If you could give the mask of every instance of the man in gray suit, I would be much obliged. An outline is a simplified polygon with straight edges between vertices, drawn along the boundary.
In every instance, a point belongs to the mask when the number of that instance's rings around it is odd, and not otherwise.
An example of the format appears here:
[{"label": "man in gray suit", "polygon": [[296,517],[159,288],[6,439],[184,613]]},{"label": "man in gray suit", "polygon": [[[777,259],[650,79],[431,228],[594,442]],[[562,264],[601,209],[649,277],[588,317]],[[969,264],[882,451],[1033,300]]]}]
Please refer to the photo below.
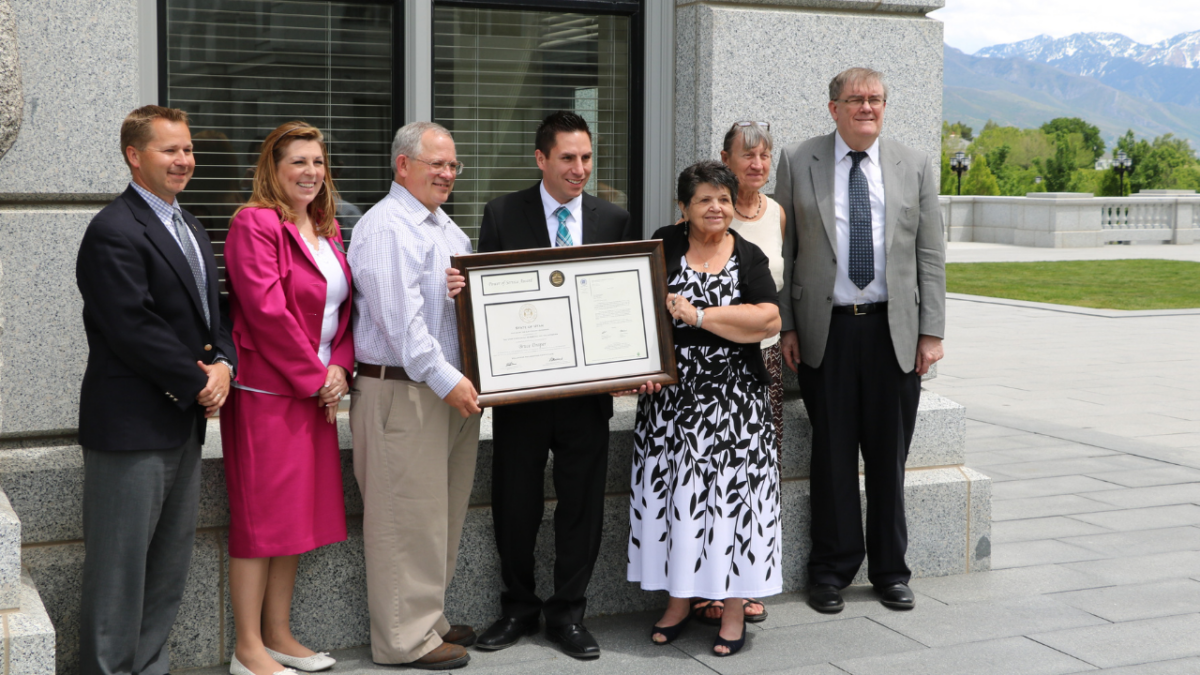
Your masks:
[{"label": "man in gray suit", "polygon": [[[938,202],[939,174],[928,155],[880,136],[888,90],[879,71],[853,67],[831,80],[829,109],[837,131],[784,148],[778,165],[776,197],[786,214],[784,287],[780,294],[783,354],[787,365],[797,373],[813,430],[811,471],[812,552],[808,568],[810,606],[823,613],[837,613],[844,607],[839,590],[849,585],[869,553],[868,577],[886,607],[910,610],[914,605],[905,558],[907,535],[903,498],[904,468],[913,433],[920,394],[920,378],[942,355],[945,314],[944,244]],[[863,456],[868,511],[864,544],[858,486],[858,450]]]}]

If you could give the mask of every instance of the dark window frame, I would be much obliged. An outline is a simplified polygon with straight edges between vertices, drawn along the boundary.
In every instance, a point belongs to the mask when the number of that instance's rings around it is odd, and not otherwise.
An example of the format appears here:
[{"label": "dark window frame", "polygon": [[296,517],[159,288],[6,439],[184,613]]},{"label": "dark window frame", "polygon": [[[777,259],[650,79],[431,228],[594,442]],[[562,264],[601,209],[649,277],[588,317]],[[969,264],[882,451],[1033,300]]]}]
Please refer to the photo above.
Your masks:
[{"label": "dark window frame", "polygon": [[[639,230],[643,232],[644,180],[644,165],[641,158],[644,151],[645,113],[645,42],[646,0],[431,0],[431,5],[500,9],[546,11],[561,10],[627,16],[630,20],[629,126],[627,155],[629,164],[627,168],[628,174],[627,209]],[[433,61],[434,37],[432,24],[428,37],[431,65]]]}]

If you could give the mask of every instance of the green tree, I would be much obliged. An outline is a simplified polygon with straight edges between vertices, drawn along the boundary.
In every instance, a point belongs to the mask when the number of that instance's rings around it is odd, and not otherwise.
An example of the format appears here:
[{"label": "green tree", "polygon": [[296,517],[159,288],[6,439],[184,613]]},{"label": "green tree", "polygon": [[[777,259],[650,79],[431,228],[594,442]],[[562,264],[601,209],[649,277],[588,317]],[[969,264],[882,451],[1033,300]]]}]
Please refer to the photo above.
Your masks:
[{"label": "green tree", "polygon": [[1104,196],[1108,197],[1129,195],[1129,181],[1121,181],[1116,171],[1111,168],[1102,172],[1098,187],[1095,193],[1098,196]]},{"label": "green tree", "polygon": [[973,131],[971,127],[961,122],[950,123],[947,121],[943,121],[942,134],[943,140],[951,135],[956,135],[968,142],[974,139]]},{"label": "green tree", "polygon": [[1068,133],[1064,131],[1058,131],[1055,136],[1055,152],[1053,156],[1043,162],[1045,186],[1046,192],[1065,192],[1071,189],[1072,175],[1076,167],[1075,154]]},{"label": "green tree", "polygon": [[969,170],[964,178],[962,190],[964,195],[1000,196],[1000,189],[996,177],[989,168],[986,156],[976,156],[973,161]]},{"label": "green tree", "polygon": [[1171,132],[1158,137],[1151,142],[1144,139],[1136,140],[1131,130],[1118,140],[1117,149],[1126,153],[1133,163],[1132,172],[1128,177],[1131,192],[1152,189],[1171,189],[1178,183],[1174,177],[1176,171],[1196,164],[1196,158],[1187,139],[1176,138]]},{"label": "green tree", "polygon": [[1200,163],[1188,166],[1180,167],[1173,172],[1173,179],[1174,183],[1173,188],[1177,189],[1192,190],[1200,192]]},{"label": "green tree", "polygon": [[1106,146],[1100,134],[1099,128],[1079,118],[1056,118],[1043,124],[1040,130],[1049,136],[1054,136],[1061,132],[1069,134],[1080,134],[1082,146],[1090,151],[1090,160],[1087,165],[1093,164],[1105,154]]}]

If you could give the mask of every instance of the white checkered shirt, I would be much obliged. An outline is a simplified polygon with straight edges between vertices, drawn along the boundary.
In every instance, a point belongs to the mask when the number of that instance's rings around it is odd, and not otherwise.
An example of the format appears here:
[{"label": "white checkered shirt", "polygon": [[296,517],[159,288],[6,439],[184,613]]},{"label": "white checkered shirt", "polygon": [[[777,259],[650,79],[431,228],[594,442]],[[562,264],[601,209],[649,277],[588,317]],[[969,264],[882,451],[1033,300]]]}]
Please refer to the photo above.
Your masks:
[{"label": "white checkered shirt", "polygon": [[[139,185],[131,181],[130,186],[134,188],[158,217],[172,237],[182,248],[183,244],[180,240],[173,219],[173,212],[181,209],[177,198],[172,204],[168,204],[160,198]],[[190,244],[195,251],[197,259],[203,261],[204,256],[194,236],[189,232]],[[207,279],[205,279],[205,288],[199,290],[207,295]]]},{"label": "white checkered shirt", "polygon": [[445,398],[462,377],[454,301],[447,297],[445,269],[450,266],[450,256],[472,253],[470,239],[441,208],[431,213],[405,188],[393,181],[388,195],[368,211],[356,224],[348,255],[354,281],[354,335],[356,359],[361,363],[403,367],[412,380],[426,383],[439,397]]}]

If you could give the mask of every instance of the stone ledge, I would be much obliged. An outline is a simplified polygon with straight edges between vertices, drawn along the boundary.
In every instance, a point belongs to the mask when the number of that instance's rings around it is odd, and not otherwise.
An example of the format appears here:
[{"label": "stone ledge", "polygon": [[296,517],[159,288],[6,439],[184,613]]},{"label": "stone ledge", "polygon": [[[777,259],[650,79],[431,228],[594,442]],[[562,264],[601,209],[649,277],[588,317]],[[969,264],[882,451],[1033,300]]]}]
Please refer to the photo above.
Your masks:
[{"label": "stone ledge", "polygon": [[[81,511],[82,455],[79,445],[27,448],[0,451],[0,486],[8,495],[21,518],[25,544],[81,539],[82,535]],[[965,455],[966,433],[965,407],[929,391],[923,391],[907,468],[962,465]],[[224,527],[228,521],[228,504],[224,481],[219,426],[211,419],[204,446],[199,527]],[[609,462],[606,493],[628,492],[634,440],[633,430],[637,399],[630,397],[617,399],[611,427]],[[795,392],[788,392],[785,404],[783,479],[807,478],[811,448],[811,430],[804,405]],[[492,464],[491,413],[485,413],[481,426],[479,454],[471,500],[474,507],[490,504],[490,472]],[[353,473],[348,413],[340,414],[339,433],[347,514],[362,514],[362,502]],[[556,496],[549,470],[543,485],[547,499]]]},{"label": "stone ledge", "polygon": [[[907,471],[905,492],[910,538],[909,563],[916,577],[932,577],[989,569],[990,558],[972,556],[991,535],[984,497],[990,494],[990,481],[980,474],[955,467]],[[302,556],[293,606],[293,627],[296,637],[313,648],[327,650],[367,644],[369,635],[360,517],[349,521],[349,539]],[[234,640],[227,588],[225,530],[215,527],[198,532],[191,571],[179,617],[170,639],[172,669],[214,665],[229,660]],[[472,507],[465,523],[456,575],[447,595],[447,618],[481,628],[498,616],[500,583],[490,507]],[[37,582],[59,632],[58,673],[66,675],[77,673],[79,578],[84,553],[81,542],[26,547],[26,563]],[[645,592],[625,580],[628,527],[628,494],[612,494],[607,497],[602,549],[589,590],[588,617],[662,608],[666,594]],[[785,593],[806,587],[805,567],[809,550],[808,480],[785,480],[781,489],[782,567]],[[547,501],[537,545],[537,583],[544,593],[552,584],[553,501]],[[866,582],[865,567],[855,583]]]},{"label": "stone ledge", "polygon": [[4,662],[6,675],[47,675],[54,672],[56,639],[55,629],[41,600],[32,578],[28,572],[22,572],[20,579],[20,611],[4,614],[0,619],[4,624]]},{"label": "stone ledge", "polygon": [[21,523],[3,491],[0,491],[0,611],[19,608],[21,604]]}]

